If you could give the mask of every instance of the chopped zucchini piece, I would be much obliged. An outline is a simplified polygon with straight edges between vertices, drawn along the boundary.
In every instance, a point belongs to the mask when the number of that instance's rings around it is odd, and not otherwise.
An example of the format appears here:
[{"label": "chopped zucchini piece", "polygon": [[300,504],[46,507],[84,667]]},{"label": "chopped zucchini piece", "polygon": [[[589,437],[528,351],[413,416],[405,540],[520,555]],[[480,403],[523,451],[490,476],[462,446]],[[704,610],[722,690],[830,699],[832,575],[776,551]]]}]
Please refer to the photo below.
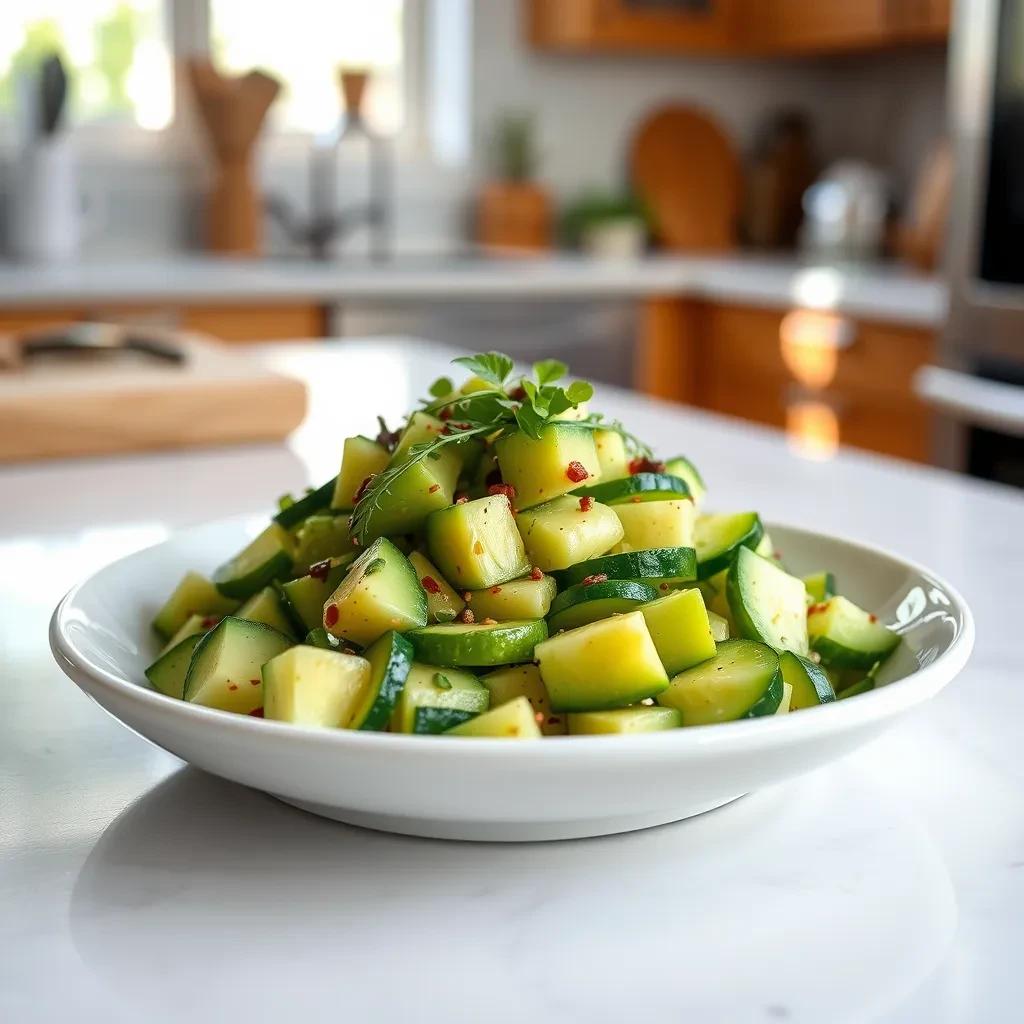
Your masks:
[{"label": "chopped zucchini piece", "polygon": [[692,548],[694,544],[695,505],[688,499],[619,504],[612,507],[623,528],[623,537],[616,551],[632,551],[666,547],[683,547]]},{"label": "chopped zucchini piece", "polygon": [[273,628],[279,632],[295,640],[295,633],[291,620],[285,611],[278,591],[271,586],[267,586],[247,600],[235,613],[236,617],[255,622],[260,622]]},{"label": "chopped zucchini piece", "polygon": [[385,469],[390,459],[390,454],[384,445],[363,436],[356,436],[345,439],[341,468],[337,478],[330,506],[337,510],[351,510],[355,504],[355,498],[367,477],[375,476]]},{"label": "chopped zucchini piece", "polygon": [[808,652],[808,624],[804,582],[780,569],[774,561],[761,557],[744,546],[738,552],[727,578],[726,593],[729,607],[739,635],[752,640],[758,640],[779,651],[788,650],[804,655]]},{"label": "chopped zucchini piece", "polygon": [[665,591],[681,584],[689,583],[695,580],[697,567],[694,549],[689,547],[675,547],[611,554],[581,562],[555,574],[559,586],[565,588],[582,582],[590,577],[603,575],[610,579],[637,579]]},{"label": "chopped zucchini piece", "polygon": [[602,480],[611,480],[629,476],[629,456],[626,450],[622,435],[616,431],[610,430],[596,430],[593,438],[600,468]]},{"label": "chopped zucchini piece", "polygon": [[184,576],[153,621],[154,630],[166,640],[173,636],[191,615],[227,615],[236,609],[240,603],[238,599],[226,596],[209,580],[198,572],[190,571]]},{"label": "chopped zucchini piece", "polygon": [[321,626],[312,630],[307,633],[303,642],[307,646],[315,647],[326,650],[339,650],[342,646],[340,641],[333,637]]},{"label": "chopped zucchini piece", "polygon": [[455,619],[465,606],[465,600],[454,590],[434,564],[422,552],[412,551],[408,557],[426,594],[428,623],[449,622]]},{"label": "chopped zucchini piece", "polygon": [[392,714],[390,728],[392,732],[413,733],[417,709],[426,707],[455,709],[478,715],[488,709],[490,698],[490,692],[474,675],[457,669],[445,668],[413,662]]},{"label": "chopped zucchini piece", "polygon": [[181,639],[168,650],[163,651],[156,661],[145,670],[145,674],[156,691],[181,700],[186,676],[196,646],[203,640],[204,632],[196,632]]},{"label": "chopped zucchini piece", "polygon": [[388,725],[412,667],[413,659],[413,649],[411,643],[402,635],[394,631],[388,631],[363,653],[370,667],[368,683],[364,698],[352,717],[351,727],[365,731],[384,730]]},{"label": "chopped zucchini piece", "polygon": [[623,538],[623,529],[613,509],[597,502],[591,502],[589,508],[584,509],[581,504],[586,504],[585,499],[566,495],[518,513],[516,521],[530,563],[545,571],[565,569],[575,564],[598,556],[612,549]]},{"label": "chopped zucchini piece", "polygon": [[708,616],[712,637],[716,644],[730,638],[730,625],[728,619],[712,610],[708,609]]},{"label": "chopped zucchini piece", "polygon": [[552,709],[549,696],[538,667],[532,663],[501,668],[481,677],[481,682],[490,690],[490,703],[492,707],[498,707],[517,697],[524,696],[530,703],[537,719],[541,732],[545,735],[563,735],[566,731],[566,717]]},{"label": "chopped zucchini piece", "polygon": [[634,610],[639,606],[658,598],[658,591],[649,585],[633,580],[609,580],[604,582],[589,584],[577,584],[561,592],[552,603],[548,621],[549,633],[554,634],[563,630],[571,629],[615,615]]},{"label": "chopped zucchini piece", "polygon": [[338,559],[332,559],[327,567],[320,565],[314,566],[317,575],[307,575],[280,584],[280,592],[292,617],[304,626],[307,631],[322,627],[324,604],[340,583],[347,573],[351,564],[355,559],[355,554],[351,553]]},{"label": "chopped zucchini piece", "polygon": [[639,705],[631,707],[607,710],[569,713],[568,718],[568,730],[571,735],[630,734],[665,730],[680,727],[682,716],[676,708]]},{"label": "chopped zucchini piece", "polygon": [[789,682],[783,681],[783,695],[775,714],[778,715],[788,714],[792,709],[793,686]]},{"label": "chopped zucchini piece", "polygon": [[515,488],[517,507],[522,510],[547,501],[573,490],[586,482],[592,483],[599,479],[601,471],[591,429],[564,422],[557,422],[544,426],[537,441],[521,431],[502,438],[495,445],[503,480]]},{"label": "chopped zucchini piece", "polygon": [[798,710],[835,700],[835,694],[826,673],[814,661],[786,650],[780,656],[780,665],[784,681],[791,688],[791,710]]},{"label": "chopped zucchini piece", "polygon": [[729,514],[701,515],[697,518],[694,533],[694,544],[697,556],[699,579],[705,580],[729,567],[740,547],[755,548],[762,538],[763,526],[758,515],[752,512]]},{"label": "chopped zucchini piece", "polygon": [[222,616],[208,616],[193,614],[186,621],[167,642],[160,651],[160,656],[170,651],[185,639],[191,636],[204,633],[217,624]]},{"label": "chopped zucchini piece", "polygon": [[286,529],[290,529],[300,524],[310,516],[328,507],[336,486],[337,478],[332,478],[329,482],[315,489],[311,489],[300,498],[291,502],[281,509],[273,518],[274,522]]},{"label": "chopped zucchini piece", "polygon": [[228,597],[243,600],[251,596],[275,579],[285,576],[292,569],[296,543],[292,535],[278,524],[272,522],[262,533],[233,558],[219,567],[214,574],[213,581],[221,593]]},{"label": "chopped zucchini piece", "polygon": [[874,615],[863,610],[844,597],[836,596],[821,604],[812,606],[807,612],[807,627],[813,649],[818,653],[826,666],[869,669],[877,662],[884,661],[901,641],[899,635],[880,623]]},{"label": "chopped zucchini piece", "polygon": [[837,594],[835,579],[831,572],[823,571],[802,578],[807,592],[807,599],[809,604],[823,603]]},{"label": "chopped zucchini piece", "polygon": [[276,656],[262,666],[264,718],[300,725],[329,728],[350,728],[355,713],[364,699],[370,676],[370,665],[366,659],[350,654],[302,645],[294,647]]},{"label": "chopped zucchini piece", "polygon": [[505,704],[483,713],[449,730],[445,735],[465,737],[526,740],[541,738],[542,734],[536,721],[535,714],[528,700],[524,697],[518,697]]},{"label": "chopped zucchini piece", "polygon": [[527,662],[533,659],[535,646],[548,636],[545,620],[524,620],[490,624],[480,623],[473,624],[453,623],[431,626],[411,631],[408,636],[414,647],[418,659],[437,665],[462,666],[489,666]]},{"label": "chopped zucchini piece", "polygon": [[418,735],[436,735],[444,732],[475,717],[474,713],[453,708],[418,707],[415,712],[414,722],[412,732]]},{"label": "chopped zucchini piece", "polygon": [[607,505],[613,505],[673,499],[681,500],[690,498],[689,488],[680,478],[666,474],[647,472],[639,473],[607,481],[602,477],[602,481],[591,486],[584,486],[576,489],[573,493],[582,496],[589,496]]},{"label": "chopped zucchini piece", "polygon": [[668,676],[672,676],[716,655],[716,644],[701,592],[695,589],[675,591],[640,608]]},{"label": "chopped zucchini piece", "polygon": [[526,619],[541,619],[547,616],[557,590],[553,576],[542,575],[537,580],[530,576],[485,589],[470,592],[470,606],[477,620],[491,618],[499,622]]},{"label": "chopped zucchini piece", "polygon": [[312,565],[328,559],[356,553],[350,532],[346,515],[315,514],[309,517],[295,532],[295,541],[294,562],[295,572],[305,573]]},{"label": "chopped zucchini piece", "polygon": [[697,468],[689,460],[682,456],[675,456],[665,462],[665,472],[680,478],[685,482],[695,503],[698,507],[702,504],[707,490],[706,486]]}]

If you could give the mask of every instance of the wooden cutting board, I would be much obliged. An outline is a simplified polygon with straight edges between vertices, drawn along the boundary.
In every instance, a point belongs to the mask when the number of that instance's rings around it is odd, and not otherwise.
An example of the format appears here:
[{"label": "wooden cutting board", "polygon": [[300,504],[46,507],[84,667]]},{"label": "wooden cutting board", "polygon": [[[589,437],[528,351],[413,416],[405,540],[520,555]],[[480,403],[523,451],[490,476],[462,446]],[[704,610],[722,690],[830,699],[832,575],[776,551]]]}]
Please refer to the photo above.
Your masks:
[{"label": "wooden cutting board", "polygon": [[306,388],[300,381],[273,373],[255,358],[194,335],[176,335],[174,340],[186,353],[186,362],[177,366],[135,356],[108,358],[36,356],[16,371],[0,372],[0,462],[283,439],[303,421],[306,409]]},{"label": "wooden cutting board", "polygon": [[653,216],[655,238],[668,248],[675,250],[723,250],[734,246],[741,199],[741,172],[739,159],[731,142],[714,120],[696,108],[672,104],[657,109],[642,122],[632,140],[629,152],[629,172],[634,189],[647,203]]}]

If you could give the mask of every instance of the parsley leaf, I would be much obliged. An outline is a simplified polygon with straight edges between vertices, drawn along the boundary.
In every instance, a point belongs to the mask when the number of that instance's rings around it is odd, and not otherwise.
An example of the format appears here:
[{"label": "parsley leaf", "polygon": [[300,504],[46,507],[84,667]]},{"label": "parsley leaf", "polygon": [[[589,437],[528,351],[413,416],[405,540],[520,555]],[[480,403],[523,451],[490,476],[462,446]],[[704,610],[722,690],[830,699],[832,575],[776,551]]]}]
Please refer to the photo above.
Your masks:
[{"label": "parsley leaf", "polygon": [[446,377],[441,377],[434,381],[430,386],[428,390],[430,395],[435,398],[441,398],[450,394],[454,388],[451,380]]},{"label": "parsley leaf", "polygon": [[533,364],[533,371],[539,385],[542,386],[553,382],[565,376],[568,371],[567,365],[559,360],[552,359],[548,359],[537,362]]},{"label": "parsley leaf", "polygon": [[504,387],[506,380],[513,371],[514,365],[511,358],[501,353],[491,352],[456,358],[452,362],[467,369],[471,373],[498,388]]}]

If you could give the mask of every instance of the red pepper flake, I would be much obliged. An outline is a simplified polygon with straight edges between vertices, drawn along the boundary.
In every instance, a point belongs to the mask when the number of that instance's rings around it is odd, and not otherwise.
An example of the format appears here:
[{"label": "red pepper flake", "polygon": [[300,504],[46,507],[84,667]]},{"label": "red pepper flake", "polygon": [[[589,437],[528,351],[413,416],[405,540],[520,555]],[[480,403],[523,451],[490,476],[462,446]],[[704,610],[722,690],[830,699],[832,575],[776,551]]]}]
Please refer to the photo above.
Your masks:
[{"label": "red pepper flake", "polygon": [[472,592],[467,590],[462,593],[462,597],[464,601],[468,603],[472,601]]},{"label": "red pepper flake", "polygon": [[477,540],[474,545],[473,551],[478,556],[484,554],[484,547],[481,542]]},{"label": "red pepper flake", "polygon": [[428,494],[436,493],[440,489],[441,485],[435,483],[428,488]]},{"label": "red pepper flake", "polygon": [[581,482],[589,477],[590,475],[586,468],[577,460],[573,460],[568,465],[566,469],[566,475],[568,479],[575,483]]},{"label": "red pepper flake", "polygon": [[496,595],[500,593],[502,589],[501,586],[495,586],[490,589],[490,593],[493,595]]},{"label": "red pepper flake", "polygon": [[450,420],[452,415],[453,415],[451,407],[446,407],[439,411],[438,415],[440,420],[445,421]]},{"label": "red pepper flake", "polygon": [[538,581],[542,579],[544,574],[540,568],[536,566],[532,566],[530,574],[530,580]]},{"label": "red pepper flake", "polygon": [[324,617],[325,626],[332,627],[339,621],[339,611],[336,605],[330,603],[325,610]]},{"label": "red pepper flake", "polygon": [[807,612],[808,615],[819,613],[825,611],[828,607],[827,603],[816,603],[809,606]]},{"label": "red pepper flake", "polygon": [[364,478],[353,497],[354,504],[358,503],[364,495],[369,487],[374,475],[373,473]]},{"label": "red pepper flake", "polygon": [[458,505],[466,503],[469,499],[467,494],[458,494],[455,498],[454,504]]},{"label": "red pepper flake", "polygon": [[432,594],[437,594],[441,592],[441,588],[437,581],[432,576],[426,575],[421,580],[421,585],[426,592]]},{"label": "red pepper flake", "polygon": [[329,558],[310,565],[308,575],[317,580],[322,582],[326,581],[328,575],[331,568],[331,562]]},{"label": "red pepper flake", "polygon": [[255,686],[260,685],[261,681],[260,679],[256,678],[252,679],[250,679],[250,684]]},{"label": "red pepper flake", "polygon": [[508,391],[508,397],[514,401],[523,401],[526,397],[525,389],[521,385],[517,385]]},{"label": "red pepper flake", "polygon": [[475,622],[475,615],[469,607],[463,609],[459,616],[459,621],[465,624],[471,624]]},{"label": "red pepper flake", "polygon": [[645,472],[652,473],[663,473],[665,470],[665,463],[645,458],[635,458],[629,462],[629,471],[631,475]]},{"label": "red pepper flake", "polygon": [[239,687],[238,688],[238,684],[230,683],[228,686],[229,691],[237,691]]},{"label": "red pepper flake", "polygon": [[204,618],[200,624],[203,629],[209,629],[216,625],[220,620],[219,616],[212,615]]},{"label": "red pepper flake", "polygon": [[252,717],[260,718],[264,718],[264,707],[259,707],[247,713]]},{"label": "red pepper flake", "polygon": [[642,499],[641,497],[637,496],[632,496],[630,499],[631,503],[641,503]]},{"label": "red pepper flake", "polygon": [[481,620],[481,624],[486,625],[493,625],[497,624],[497,620],[493,618],[488,616]]},{"label": "red pepper flake", "polygon": [[536,721],[538,725],[544,725],[544,715],[540,712],[536,712],[534,716]]},{"label": "red pepper flake", "polygon": [[446,424],[440,431],[440,435],[445,436],[451,436],[452,432],[450,425]]},{"label": "red pepper flake", "polygon": [[607,581],[609,577],[606,573],[596,573],[586,577],[581,581],[582,585],[586,587],[605,582]]},{"label": "red pepper flake", "polygon": [[868,616],[870,624],[871,623],[877,623],[878,619],[876,615],[872,613]]},{"label": "red pepper flake", "polygon": [[594,500],[592,496],[584,496],[579,498],[579,507],[582,512],[588,512],[593,508]]},{"label": "red pepper flake", "polygon": [[560,723],[561,719],[556,716],[551,716],[547,718],[547,725],[556,725]]},{"label": "red pepper flake", "polygon": [[495,483],[488,486],[488,495],[505,495],[511,507],[516,496],[516,489],[512,485],[501,483]]}]

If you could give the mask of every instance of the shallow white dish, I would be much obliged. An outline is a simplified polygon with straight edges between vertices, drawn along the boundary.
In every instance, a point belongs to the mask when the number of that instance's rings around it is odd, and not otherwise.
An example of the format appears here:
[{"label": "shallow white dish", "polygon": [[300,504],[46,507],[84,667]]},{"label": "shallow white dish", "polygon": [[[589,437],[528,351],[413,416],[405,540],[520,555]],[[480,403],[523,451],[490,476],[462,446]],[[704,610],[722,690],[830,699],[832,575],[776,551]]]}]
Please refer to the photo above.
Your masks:
[{"label": "shallow white dish", "polygon": [[769,528],[790,569],[799,575],[826,568],[835,573],[842,592],[902,632],[905,641],[885,666],[874,692],[789,715],[626,737],[567,737],[528,742],[407,736],[305,728],[220,712],[166,697],[150,689],[143,673],[159,647],[148,623],[187,567],[209,571],[255,532],[239,519],[205,525],[115,562],[70,591],[54,611],[50,628],[51,650],[63,671],[114,717],[150,741],[209,772],[264,791],[317,814],[381,830],[450,839],[517,841],[571,838],[629,831],[689,817],[838,757],[874,737],[907,710],[933,696],[961,671],[973,647],[974,627],[969,608],[953,588],[927,570],[878,549],[773,523]]}]

